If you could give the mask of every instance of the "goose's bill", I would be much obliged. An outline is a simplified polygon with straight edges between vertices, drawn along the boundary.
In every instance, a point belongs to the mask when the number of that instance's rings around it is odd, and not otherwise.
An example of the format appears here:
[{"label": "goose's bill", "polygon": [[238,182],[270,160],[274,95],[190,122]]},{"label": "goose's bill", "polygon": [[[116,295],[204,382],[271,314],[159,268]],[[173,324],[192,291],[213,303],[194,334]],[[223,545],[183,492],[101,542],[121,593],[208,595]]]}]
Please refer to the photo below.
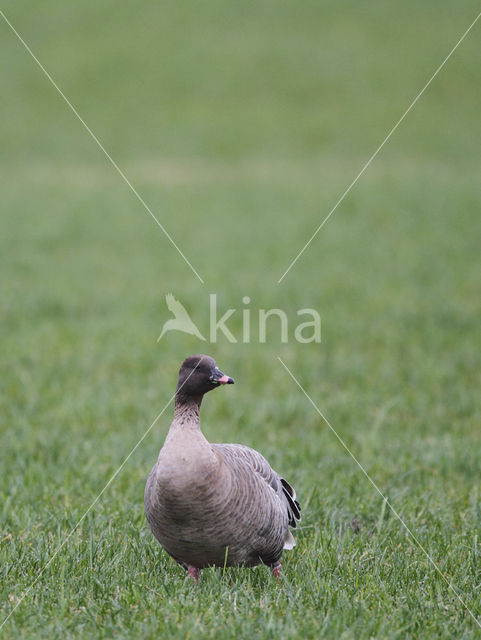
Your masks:
[{"label": "goose's bill", "polygon": [[226,375],[223,375],[222,377],[217,380],[220,384],[234,384],[234,379]]}]

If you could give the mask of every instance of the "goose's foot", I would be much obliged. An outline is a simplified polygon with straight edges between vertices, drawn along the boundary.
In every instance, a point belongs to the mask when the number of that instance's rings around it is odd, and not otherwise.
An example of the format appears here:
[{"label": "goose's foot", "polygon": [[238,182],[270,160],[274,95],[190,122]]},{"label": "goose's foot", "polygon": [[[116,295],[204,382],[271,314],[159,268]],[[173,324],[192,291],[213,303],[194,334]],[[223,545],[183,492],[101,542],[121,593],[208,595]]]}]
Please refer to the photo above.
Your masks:
[{"label": "goose's foot", "polygon": [[276,565],[271,567],[272,573],[275,579],[277,580],[280,578],[281,572],[281,561],[279,561]]},{"label": "goose's foot", "polygon": [[196,583],[198,583],[200,572],[200,571],[197,567],[191,566],[190,565],[187,567],[187,571],[190,578]]}]

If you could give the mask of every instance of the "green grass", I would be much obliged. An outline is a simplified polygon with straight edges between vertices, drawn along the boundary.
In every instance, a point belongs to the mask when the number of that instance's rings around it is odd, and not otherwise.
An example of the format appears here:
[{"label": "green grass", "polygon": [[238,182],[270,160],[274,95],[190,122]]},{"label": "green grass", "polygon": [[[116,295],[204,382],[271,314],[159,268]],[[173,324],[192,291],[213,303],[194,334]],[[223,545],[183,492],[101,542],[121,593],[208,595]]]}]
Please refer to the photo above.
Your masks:
[{"label": "green grass", "polygon": [[[423,3],[245,2],[45,3],[4,2],[4,11],[205,279],[202,286],[110,165],[3,22],[1,27],[1,307],[0,410],[1,432],[0,608],[2,621],[36,581],[1,632],[10,638],[401,638],[478,637],[480,629],[445,582],[449,580],[477,618],[481,621],[480,350],[479,240],[481,227],[479,23],[283,282],[276,284],[288,265],[480,9],[475,1]],[[241,442],[257,448],[295,485],[304,509],[296,550],[285,555],[283,580],[276,585],[266,569],[205,570],[196,589],[154,541],[143,516],[143,486],[170,424],[170,407],[49,566],[41,570],[172,395],[181,359],[198,351],[208,351],[237,384],[207,396],[202,416],[205,433],[213,441]],[[207,331],[209,292],[218,292],[220,308],[242,308],[242,296],[250,295],[252,309],[280,306],[293,322],[298,308],[315,307],[322,315],[322,344],[281,344],[273,331],[266,343],[208,345],[174,332],[156,342],[167,313],[163,296],[171,291],[185,304],[203,331]],[[278,362],[281,356],[429,554],[443,576],[430,563]],[[229,325],[240,335],[240,310]]]}]

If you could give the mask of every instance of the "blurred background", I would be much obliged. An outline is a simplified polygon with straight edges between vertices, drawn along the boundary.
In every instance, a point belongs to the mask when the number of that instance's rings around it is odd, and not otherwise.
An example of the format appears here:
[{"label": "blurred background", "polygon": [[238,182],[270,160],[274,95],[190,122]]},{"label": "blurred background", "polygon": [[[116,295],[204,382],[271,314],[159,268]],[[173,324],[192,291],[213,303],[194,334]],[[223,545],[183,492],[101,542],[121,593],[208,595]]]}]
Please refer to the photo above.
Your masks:
[{"label": "blurred background", "polygon": [[[283,359],[351,449],[424,542],[426,522],[439,532],[456,530],[460,544],[441,554],[455,583],[463,546],[479,527],[480,313],[480,27],[478,23],[281,284],[277,280],[476,16],[477,2],[272,2],[168,1],[34,2],[6,0],[3,11],[205,281],[198,280],[34,62],[4,20],[0,19],[1,304],[0,419],[3,424],[1,496],[5,504],[4,535],[32,544],[31,576],[56,546],[40,546],[38,531],[68,531],[171,397],[181,360],[194,352],[208,352],[238,384],[207,399],[204,410],[205,433],[210,440],[243,442],[259,449],[294,483],[305,507],[305,550],[313,558],[321,531],[336,532],[358,517],[366,534],[379,522],[380,498],[278,362]],[[251,297],[250,309],[282,307],[295,325],[297,308],[315,307],[323,318],[321,344],[281,343],[274,328],[260,345],[254,328],[251,344],[232,344],[222,337],[213,345],[174,331],[155,342],[169,314],[164,298],[170,291],[184,304],[204,335],[208,333],[209,293],[217,293],[219,310],[239,309],[227,325],[240,338],[242,297]],[[116,517],[127,538],[143,527],[142,488],[170,422],[170,407],[126,466],[94,514],[88,529],[94,537]],[[14,571],[6,581],[6,596],[23,581]],[[388,509],[380,521],[400,532]],[[20,552],[6,545],[2,552],[12,560]],[[90,597],[71,585],[71,597]]]}]

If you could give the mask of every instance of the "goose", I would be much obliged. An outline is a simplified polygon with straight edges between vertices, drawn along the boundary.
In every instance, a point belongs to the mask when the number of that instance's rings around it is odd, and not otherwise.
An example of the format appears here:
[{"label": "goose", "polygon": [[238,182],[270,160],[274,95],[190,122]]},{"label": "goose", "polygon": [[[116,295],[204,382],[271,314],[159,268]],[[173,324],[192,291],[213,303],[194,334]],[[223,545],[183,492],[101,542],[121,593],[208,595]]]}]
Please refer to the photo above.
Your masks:
[{"label": "goose", "polygon": [[265,458],[255,450],[241,444],[211,444],[202,433],[199,418],[200,407],[205,393],[223,385],[234,384],[234,380],[220,371],[214,359],[206,355],[194,355],[185,359],[180,368],[175,397],[174,417],[163,446],[146,484],[144,501],[146,518],[153,534],[165,551],[185,569],[193,580],[198,581],[201,569],[213,566],[246,566],[267,565],[277,579],[280,575],[282,551],[295,547],[295,541],[289,527],[296,528],[296,521],[300,519],[300,506],[294,490],[288,482],[273,470]]}]

